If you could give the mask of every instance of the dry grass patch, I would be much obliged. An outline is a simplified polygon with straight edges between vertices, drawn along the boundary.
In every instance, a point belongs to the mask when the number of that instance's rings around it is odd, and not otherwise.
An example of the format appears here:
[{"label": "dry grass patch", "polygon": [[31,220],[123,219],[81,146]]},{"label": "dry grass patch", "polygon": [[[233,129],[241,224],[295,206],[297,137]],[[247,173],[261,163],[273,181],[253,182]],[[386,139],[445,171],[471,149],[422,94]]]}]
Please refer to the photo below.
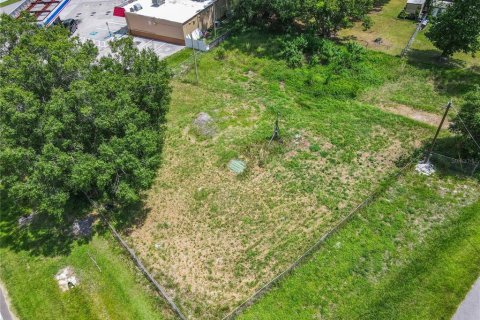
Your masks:
[{"label": "dry grass patch", "polygon": [[[143,224],[131,230],[128,238],[159,281],[165,285],[187,315],[192,318],[205,319],[219,318],[285,268],[371,192],[389,174],[395,171],[397,160],[420,145],[420,140],[429,133],[429,129],[418,127],[411,121],[354,101],[311,98],[307,106],[305,93],[300,99],[290,78],[281,87],[277,78],[271,79],[271,68],[286,68],[280,63],[266,59],[253,57],[237,51],[229,51],[227,60],[219,62],[210,55],[203,56],[200,66],[201,86],[192,85],[190,74],[174,82],[174,91],[164,151],[164,159],[155,184],[148,194],[146,204],[150,212]],[[216,134],[212,139],[199,136],[192,129],[192,122],[200,112],[207,112],[215,120]],[[248,165],[245,173],[235,176],[226,166],[231,159],[241,159]],[[269,142],[277,112],[281,113],[280,124],[282,143]]]}]

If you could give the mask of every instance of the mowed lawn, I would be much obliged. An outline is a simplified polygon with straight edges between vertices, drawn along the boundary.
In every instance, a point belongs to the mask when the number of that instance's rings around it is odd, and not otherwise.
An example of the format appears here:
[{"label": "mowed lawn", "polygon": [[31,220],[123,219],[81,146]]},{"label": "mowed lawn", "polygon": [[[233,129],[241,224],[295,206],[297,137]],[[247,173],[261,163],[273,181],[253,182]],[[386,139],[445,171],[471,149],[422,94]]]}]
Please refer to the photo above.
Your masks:
[{"label": "mowed lawn", "polygon": [[[154,186],[147,194],[146,205],[148,213],[145,221],[128,231],[129,241],[162,284],[166,285],[185,313],[191,318],[208,319],[221,317],[291,263],[380,184],[388,176],[397,171],[407,157],[433,133],[433,128],[358,101],[357,97],[362,93],[395,78],[403,71],[395,58],[381,53],[369,52],[357,71],[348,71],[327,81],[327,68],[323,66],[290,69],[270,54],[276,51],[276,39],[254,33],[232,38],[222,48],[203,55],[199,60],[199,85],[195,80],[195,72],[191,70],[174,81],[173,101],[169,112],[163,163]],[[199,135],[193,123],[200,112],[207,112],[214,120],[216,134],[211,138]],[[241,159],[247,163],[247,171],[237,177],[229,170],[226,164],[233,159]],[[282,142],[269,143],[278,112]],[[191,55],[191,51],[184,51],[171,60],[172,65]]]},{"label": "mowed lawn", "polygon": [[[0,243],[0,278],[5,285],[13,305],[14,312],[21,320],[82,319],[174,319],[173,315],[169,312],[164,303],[152,289],[127,256],[123,254],[111,236],[107,234],[103,236],[96,236],[87,244],[74,245],[69,253],[49,256],[33,254],[29,251],[10,248],[2,235]],[[80,280],[80,285],[66,292],[61,291],[54,277],[57,272],[67,266],[72,266]],[[91,260],[93,258],[98,266]]]},{"label": "mowed lawn", "polygon": [[442,172],[429,177],[422,176],[412,170],[373,204],[364,210],[347,225],[327,241],[323,247],[307,262],[299,268],[242,315],[241,319],[450,319],[480,273],[480,227],[479,181]]}]

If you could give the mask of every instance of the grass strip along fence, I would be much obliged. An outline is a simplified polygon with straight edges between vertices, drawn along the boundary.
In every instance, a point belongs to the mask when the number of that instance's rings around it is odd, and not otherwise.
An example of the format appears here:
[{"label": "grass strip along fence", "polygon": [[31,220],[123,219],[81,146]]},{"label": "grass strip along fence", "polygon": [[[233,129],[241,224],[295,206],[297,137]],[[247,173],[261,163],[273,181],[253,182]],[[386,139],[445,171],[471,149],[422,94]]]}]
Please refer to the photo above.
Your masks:
[{"label": "grass strip along fence", "polygon": [[329,238],[341,228],[361,210],[367,206],[380,196],[383,192],[393,185],[398,179],[401,176],[417,162],[419,161],[419,156],[411,155],[409,162],[395,173],[386,178],[377,189],[372,192],[368,197],[343,218],[331,229],[327,232],[308,249],[287,268],[276,276],[228,314],[221,320],[227,320],[234,319],[250,306],[260,299],[264,295],[275,285],[279,283],[283,278],[292,272],[306,260],[310,256],[320,248],[325,242]]},{"label": "grass strip along fence", "polygon": [[109,222],[105,220],[109,228],[116,239],[121,245],[121,246],[127,250],[131,258],[134,262],[139,270],[142,272],[147,279],[151,283],[180,319],[187,320],[185,316],[180,310],[172,299],[165,290],[154,278],[147,270],[141,261],[134,252],[123,239],[120,235],[115,229]]}]

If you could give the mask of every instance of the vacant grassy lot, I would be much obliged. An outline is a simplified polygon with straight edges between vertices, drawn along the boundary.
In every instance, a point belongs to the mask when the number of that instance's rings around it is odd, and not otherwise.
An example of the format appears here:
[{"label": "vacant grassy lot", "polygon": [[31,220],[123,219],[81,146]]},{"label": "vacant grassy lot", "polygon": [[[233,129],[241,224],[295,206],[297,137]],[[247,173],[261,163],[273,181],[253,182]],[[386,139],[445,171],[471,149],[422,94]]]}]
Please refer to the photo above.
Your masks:
[{"label": "vacant grassy lot", "polygon": [[240,319],[449,319],[480,273],[480,259],[478,252],[480,245],[480,209],[478,181],[442,173],[429,177],[420,176],[413,171],[391,188],[376,202],[364,210],[346,226],[326,242],[325,246],[316,253],[309,262],[299,268],[243,315]]},{"label": "vacant grassy lot", "polygon": [[[390,0],[387,4],[371,13],[370,16],[373,22],[372,29],[365,31],[359,22],[354,28],[342,30],[339,36],[347,38],[354,38],[370,49],[381,51],[394,55],[399,55],[407,44],[416,27],[416,22],[412,20],[398,18],[398,14],[402,11],[406,4],[406,0]],[[420,32],[415,41],[411,51],[409,57],[414,60],[430,63],[435,62],[438,58],[441,52],[433,46],[433,45],[425,36],[425,31]],[[460,53],[456,53],[453,58],[455,62],[469,66],[476,66],[480,65],[479,59],[466,54]],[[374,41],[379,38],[383,39],[380,45]]]},{"label": "vacant grassy lot", "polygon": [[[381,110],[356,100],[358,95],[395,78],[403,72],[395,57],[369,51],[366,59],[356,71],[349,70],[327,82],[325,66],[292,70],[270,56],[270,50],[274,51],[275,40],[255,34],[246,34],[225,44],[225,56],[217,51],[203,55],[199,64],[200,85],[196,85],[193,70],[174,81],[173,101],[169,115],[163,164],[155,184],[146,197],[148,213],[145,221],[128,230],[129,240],[162,284],[166,284],[185,312],[193,318],[211,318],[223,316],[234,306],[287,266],[327,230],[361,201],[388,175],[396,171],[397,160],[422,145],[422,140],[431,135],[433,128]],[[200,112],[206,112],[215,120],[216,134],[212,139],[198,135],[193,122]],[[244,174],[236,176],[227,169],[227,162],[237,158],[246,161],[248,168]],[[279,112],[282,143],[269,142],[277,112]],[[171,61],[181,61],[190,52],[182,52]]]},{"label": "vacant grassy lot", "polygon": [[[132,262],[126,257],[110,235],[96,236],[87,243],[75,243],[68,245],[56,245],[46,239],[55,238],[51,230],[42,232],[46,238],[30,248],[26,248],[29,239],[33,241],[31,233],[17,242],[10,236],[19,231],[8,221],[8,215],[3,211],[1,216],[0,229],[0,277],[7,289],[16,314],[23,320],[79,319],[169,319],[173,318],[163,302],[151,288],[144,278],[135,268]],[[73,266],[81,284],[67,292],[61,292],[54,277],[57,272],[67,266]],[[92,260],[96,261],[98,268]]]},{"label": "vacant grassy lot", "polygon": [[[436,105],[451,97],[460,98],[478,76],[474,70],[434,69],[421,65],[401,64],[397,58],[377,52],[368,52],[365,60],[353,68],[331,77],[326,66],[291,69],[275,58],[277,39],[253,33],[233,38],[224,45],[225,51],[216,50],[201,57],[199,63],[200,84],[196,84],[193,69],[175,80],[172,105],[169,113],[163,163],[154,186],[146,195],[146,217],[125,231],[130,242],[158,279],[169,291],[189,317],[207,319],[221,317],[288,265],[316,240],[349,212],[402,163],[405,156],[409,155],[431,136],[434,127],[389,112],[388,108],[402,104],[412,109],[437,112]],[[12,232],[2,219],[2,230],[0,274],[22,319],[118,319],[161,319],[171,317],[161,302],[117,247],[106,236],[97,236],[87,244],[74,243],[68,252],[40,253],[13,245],[2,237]],[[57,270],[71,264],[79,273],[82,284],[68,293],[60,293],[53,277]],[[214,120],[215,133],[213,137],[202,136],[192,123],[200,112],[207,112]],[[247,164],[247,171],[237,177],[227,169],[230,159],[243,159]],[[269,143],[277,113],[279,113],[282,141]],[[168,60],[175,68],[192,52],[184,51]],[[432,80],[415,95],[409,94],[426,80]],[[445,90],[439,87],[445,74],[449,77]],[[469,192],[459,189],[469,202],[473,197]],[[101,272],[91,260],[90,255],[98,262]],[[434,102],[424,98],[424,91]]]}]

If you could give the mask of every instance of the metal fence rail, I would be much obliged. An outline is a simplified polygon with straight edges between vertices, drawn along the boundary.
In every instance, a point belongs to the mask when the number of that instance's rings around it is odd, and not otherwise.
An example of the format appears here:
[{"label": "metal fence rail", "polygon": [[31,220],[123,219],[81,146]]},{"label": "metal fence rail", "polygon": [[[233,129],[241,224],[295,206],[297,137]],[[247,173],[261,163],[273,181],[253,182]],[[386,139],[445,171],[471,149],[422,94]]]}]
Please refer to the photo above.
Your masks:
[{"label": "metal fence rail", "polygon": [[127,251],[132,259],[139,269],[154,286],[155,288],[169,305],[172,310],[177,314],[179,318],[183,320],[187,320],[187,319],[180,310],[172,299],[165,290],[154,278],[147,270],[141,261],[134,252],[122,238],[111,224],[105,220],[109,228],[114,236],[118,241]]}]

